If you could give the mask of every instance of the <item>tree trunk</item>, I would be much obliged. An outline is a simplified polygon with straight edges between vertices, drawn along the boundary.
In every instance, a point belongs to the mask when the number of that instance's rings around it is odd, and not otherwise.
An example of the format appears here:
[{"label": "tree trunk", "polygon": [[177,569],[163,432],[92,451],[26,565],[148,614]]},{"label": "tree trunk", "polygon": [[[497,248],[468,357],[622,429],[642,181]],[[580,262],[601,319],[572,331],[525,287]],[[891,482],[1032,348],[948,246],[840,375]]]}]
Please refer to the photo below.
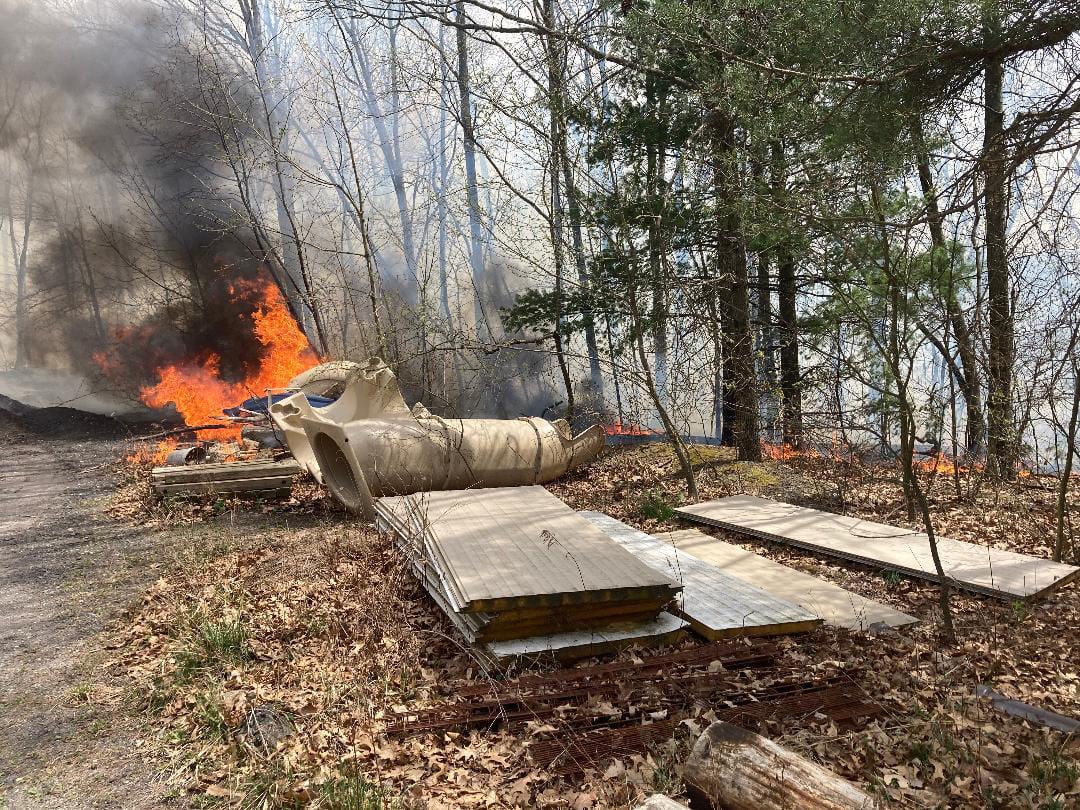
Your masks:
[{"label": "tree trunk", "polygon": [[[551,210],[550,229],[555,275],[555,309],[554,340],[557,359],[563,379],[567,400],[565,415],[567,421],[573,421],[575,408],[573,384],[563,343],[563,321],[564,269],[563,228],[560,161],[564,134],[562,128],[562,63],[559,40],[553,35],[546,37],[549,108]],[[544,0],[543,11],[544,22],[549,30],[555,31],[555,20],[553,0]]]},{"label": "tree trunk", "polygon": [[[561,161],[566,184],[567,210],[569,216],[573,250],[579,285],[586,300],[591,300],[591,281],[588,271],[585,252],[580,204],[577,187],[573,177],[573,169],[569,162],[566,140],[565,122],[562,128],[562,150]],[[595,322],[590,304],[583,317],[583,329],[590,370],[590,380],[593,394],[599,404],[604,402],[604,385],[599,356]]]},{"label": "tree trunk", "polygon": [[463,26],[467,23],[463,0],[456,0],[456,18],[459,25],[456,29],[456,36],[458,67],[457,76],[460,109],[459,116],[462,130],[470,231],[469,252],[474,292],[474,302],[477,334],[491,336],[491,328],[487,323],[482,298],[484,286],[484,271],[482,253],[483,241],[476,167],[476,143],[472,117],[467,34]]},{"label": "tree trunk", "polygon": [[756,317],[759,337],[758,350],[762,360],[761,377],[764,388],[763,402],[766,414],[767,430],[772,441],[776,418],[776,353],[774,344],[770,253],[762,250],[757,256],[756,303]]},{"label": "tree trunk", "polygon": [[715,722],[699,737],[682,771],[694,807],[740,810],[868,810],[877,806],[869,794],[832,772],[756,734],[724,722]]},{"label": "tree trunk", "polygon": [[[947,316],[956,342],[963,375],[955,376],[965,401],[965,445],[969,454],[977,455],[982,452],[985,433],[985,423],[982,409],[981,376],[976,353],[967,322],[960,307],[950,266],[950,276],[946,298]],[[921,121],[916,120],[913,129],[913,137],[916,145],[918,168],[933,248],[944,256],[948,250],[936,190],[933,183],[928,150],[925,145]]]},{"label": "tree trunk", "polygon": [[19,369],[30,364],[27,315],[28,280],[27,275],[29,239],[33,214],[34,170],[32,166],[28,168],[22,220],[23,225],[21,246],[16,239],[14,229],[15,217],[9,201],[10,227],[9,233],[16,273],[15,330],[15,353],[14,366]]},{"label": "tree trunk", "polygon": [[[787,236],[779,240],[776,250],[778,307],[776,323],[776,338],[779,348],[782,443],[797,450],[803,446],[801,379],[797,317],[797,284],[795,259]],[[772,183],[774,202],[778,210],[785,210],[786,187],[784,150],[781,143],[775,141],[771,144],[772,160]]]},{"label": "tree trunk", "polygon": [[[449,90],[449,70],[443,59],[440,81],[440,97],[444,100],[440,105],[439,121],[438,160],[439,186],[437,212],[439,233],[438,238],[438,263],[440,307],[443,316],[447,322],[448,328],[452,330],[453,324],[449,300],[449,285],[447,251],[448,235],[448,221],[447,198],[449,183],[449,173],[446,100]],[[439,46],[441,52],[445,52],[445,26],[439,26]]]},{"label": "tree trunk", "polygon": [[[646,187],[647,247],[649,278],[652,292],[652,324],[655,378],[657,390],[667,400],[668,343],[667,338],[667,298],[662,269],[662,217],[664,205],[663,201],[662,184],[665,171],[662,150],[655,144],[651,142],[646,145]],[[655,93],[655,81],[650,75],[646,80],[646,101],[649,114],[659,118],[658,105]]]},{"label": "tree trunk", "polygon": [[699,493],[691,459],[687,448],[668,411],[660,393],[656,386],[654,376],[648,360],[643,337],[644,328],[639,307],[637,303],[635,291],[631,289],[627,294],[629,307],[633,320],[632,324],[634,343],[642,369],[646,390],[671,442],[685,480],[687,484],[689,498],[693,501],[699,500]]},{"label": "tree trunk", "polygon": [[889,329],[884,354],[887,370],[895,380],[901,432],[900,462],[904,495],[909,520],[914,520],[918,508],[928,540],[939,587],[939,605],[942,612],[943,639],[950,644],[956,640],[950,600],[951,581],[944,571],[926,497],[919,483],[914,467],[914,446],[916,431],[915,410],[909,395],[908,378],[910,363],[902,363],[900,330],[902,289],[906,280],[898,276],[892,260],[889,236],[880,190],[876,183],[871,183],[871,192],[882,243],[881,265],[888,284],[888,319]]},{"label": "tree trunk", "polygon": [[1078,417],[1080,410],[1080,368],[1074,360],[1072,366],[1074,381],[1071,410],[1066,439],[1066,456],[1058,487],[1056,510],[1056,532],[1053,558],[1055,562],[1061,562],[1064,555],[1066,533],[1065,528],[1067,509],[1067,498],[1076,447],[1076,433]]},{"label": "tree trunk", "polygon": [[713,116],[714,179],[717,209],[717,242],[716,246],[717,278],[728,285],[728,294],[721,299],[724,330],[724,357],[725,401],[731,403],[734,419],[734,438],[740,460],[761,460],[757,384],[749,305],[747,257],[740,213],[736,177],[738,169],[735,151],[735,122],[724,112],[715,112]]},{"label": "tree trunk", "polygon": [[312,278],[297,224],[295,204],[295,179],[287,168],[291,160],[291,144],[287,122],[283,117],[284,98],[278,97],[267,74],[267,62],[272,60],[270,72],[275,80],[281,79],[281,68],[272,57],[273,36],[267,37],[264,29],[269,21],[264,18],[263,7],[258,1],[240,4],[245,26],[244,42],[253,70],[267,138],[273,153],[270,160],[273,172],[272,185],[275,196],[278,232],[281,240],[281,263],[291,282],[284,291],[298,324],[311,340],[318,354],[325,355],[327,339],[319,306],[312,294]]},{"label": "tree trunk", "polygon": [[406,191],[403,164],[401,160],[397,50],[396,42],[398,21],[394,19],[389,22],[391,86],[389,113],[385,114],[379,102],[379,97],[369,65],[354,20],[350,26],[351,47],[355,53],[355,64],[359,67],[367,108],[378,138],[379,144],[394,192],[402,238],[402,247],[408,278],[416,285],[418,301],[422,306],[425,302],[425,295],[420,282],[411,211]]},{"label": "tree trunk", "polygon": [[[991,56],[986,59],[984,73],[984,123],[983,168],[985,179],[984,193],[989,346],[988,372],[988,458],[994,471],[1004,478],[1014,477],[1018,458],[1018,443],[1014,425],[1012,386],[1014,355],[1014,328],[1010,297],[1010,283],[1006,244],[1007,216],[1007,178],[1004,136],[1003,82],[1004,68],[1001,57]],[[987,11],[984,33],[987,47],[992,49],[1000,36],[1001,23],[998,9]]]}]

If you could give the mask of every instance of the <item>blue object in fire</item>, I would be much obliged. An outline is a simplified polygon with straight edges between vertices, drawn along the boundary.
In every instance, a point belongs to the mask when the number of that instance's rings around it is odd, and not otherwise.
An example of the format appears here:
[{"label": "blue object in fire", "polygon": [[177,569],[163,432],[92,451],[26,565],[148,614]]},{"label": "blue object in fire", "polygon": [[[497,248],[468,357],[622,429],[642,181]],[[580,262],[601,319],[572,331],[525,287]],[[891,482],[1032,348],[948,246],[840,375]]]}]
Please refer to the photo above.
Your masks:
[{"label": "blue object in fire", "polygon": [[[282,392],[284,393],[273,394],[269,397],[257,397],[249,398],[239,405],[229,408],[223,409],[223,413],[228,416],[238,417],[243,415],[242,411],[262,413],[267,413],[269,405],[292,395],[295,392]],[[313,408],[321,408],[333,403],[337,398],[326,397],[307,394],[306,398]]]}]

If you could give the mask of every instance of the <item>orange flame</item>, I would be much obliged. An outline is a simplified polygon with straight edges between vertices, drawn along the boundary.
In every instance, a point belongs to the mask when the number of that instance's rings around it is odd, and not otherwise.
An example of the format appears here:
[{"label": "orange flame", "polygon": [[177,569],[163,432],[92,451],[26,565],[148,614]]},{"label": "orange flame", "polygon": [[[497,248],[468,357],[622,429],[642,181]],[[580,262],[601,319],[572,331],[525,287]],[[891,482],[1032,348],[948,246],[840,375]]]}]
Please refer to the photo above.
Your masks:
[{"label": "orange flame", "polygon": [[[785,461],[801,458],[820,458],[821,454],[814,448],[798,449],[788,443],[775,444],[762,440],[761,444],[762,450],[762,458],[766,460]],[[834,447],[834,458],[838,458]]]},{"label": "orange flame", "polygon": [[[219,377],[220,358],[213,354],[197,361],[167,366],[159,370],[157,383],[143,388],[140,393],[142,401],[152,407],[161,407],[172,402],[187,425],[195,426],[213,423],[221,418],[223,408],[230,407],[250,397],[265,395],[267,389],[283,387],[296,375],[316,363],[318,358],[287,308],[277,287],[270,282],[257,291],[261,301],[253,314],[255,336],[266,350],[259,368],[239,382],[227,382]],[[206,438],[239,439],[240,429],[238,424],[234,429],[206,431]],[[230,287],[230,294],[235,295],[239,289],[250,292],[253,282],[240,282]]]},{"label": "orange flame", "polygon": [[632,436],[640,436],[659,435],[659,431],[643,427],[631,422],[624,422],[617,420],[604,426],[605,434],[611,436],[621,435]]},{"label": "orange flame", "polygon": [[160,441],[156,445],[152,445],[148,442],[140,442],[126,458],[129,463],[140,466],[147,465],[157,466],[164,464],[170,452],[178,447],[179,441],[171,438]]}]

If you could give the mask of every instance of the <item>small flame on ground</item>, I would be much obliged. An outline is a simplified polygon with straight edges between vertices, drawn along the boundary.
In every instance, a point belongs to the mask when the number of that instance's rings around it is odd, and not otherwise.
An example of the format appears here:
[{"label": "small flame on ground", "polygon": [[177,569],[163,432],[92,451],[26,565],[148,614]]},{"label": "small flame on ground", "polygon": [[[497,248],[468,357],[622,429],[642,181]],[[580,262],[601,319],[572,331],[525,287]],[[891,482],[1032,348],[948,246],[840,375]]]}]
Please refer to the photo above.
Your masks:
[{"label": "small flame on ground", "polygon": [[604,431],[606,435],[613,436],[619,435],[632,436],[641,436],[658,435],[660,431],[645,428],[633,423],[617,420],[604,426]]},{"label": "small flame on ground", "polygon": [[940,451],[933,455],[914,461],[913,465],[916,469],[938,474],[947,475],[953,475],[957,473],[965,473],[969,472],[969,467],[957,463],[956,459]]},{"label": "small flame on ground", "polygon": [[147,465],[158,466],[164,464],[169,454],[180,445],[176,438],[171,438],[160,441],[155,444],[148,442],[140,442],[136,444],[133,450],[125,459],[130,463],[141,466]]}]

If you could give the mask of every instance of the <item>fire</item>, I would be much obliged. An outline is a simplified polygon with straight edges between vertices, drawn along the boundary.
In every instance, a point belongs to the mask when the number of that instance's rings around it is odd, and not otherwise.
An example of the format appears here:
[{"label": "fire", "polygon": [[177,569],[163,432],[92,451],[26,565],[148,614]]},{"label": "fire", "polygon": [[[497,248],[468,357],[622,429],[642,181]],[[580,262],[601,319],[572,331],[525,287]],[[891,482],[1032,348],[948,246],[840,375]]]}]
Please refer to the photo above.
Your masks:
[{"label": "fire", "polygon": [[178,439],[165,439],[152,446],[149,442],[139,442],[126,459],[129,463],[140,466],[149,465],[157,466],[164,464],[170,452],[178,447]]},{"label": "fire", "polygon": [[[803,450],[796,448],[789,443],[775,444],[762,440],[762,458],[767,460],[786,461],[801,458],[821,458],[820,453],[812,447]],[[834,443],[833,456],[838,459],[839,457]]]},{"label": "fire", "polygon": [[604,426],[605,434],[611,436],[621,435],[632,436],[642,436],[657,435],[658,431],[645,428],[630,422],[625,423],[620,420],[617,420]]},{"label": "fire", "polygon": [[965,473],[969,470],[962,465],[958,465],[954,459],[944,453],[945,452],[939,452],[924,459],[915,460],[912,465],[919,470],[946,475],[952,475],[958,472]]},{"label": "fire", "polygon": [[[250,281],[237,281],[229,286],[230,297],[243,296],[257,301],[252,317],[254,335],[263,348],[263,355],[258,368],[241,380],[233,382],[222,379],[220,373],[221,359],[218,354],[209,353],[202,357],[157,368],[157,383],[141,388],[140,399],[150,407],[161,407],[172,403],[188,426],[212,424],[221,419],[223,410],[254,396],[264,396],[267,389],[283,387],[295,376],[318,361],[318,357],[290,313],[277,287],[271,281],[261,285]],[[239,438],[240,428],[239,424],[233,428],[205,431],[206,437],[226,440]],[[161,461],[176,444],[162,441],[156,449],[146,448],[135,453],[153,454],[153,461]],[[108,374],[107,358],[101,357],[97,360]]]}]

